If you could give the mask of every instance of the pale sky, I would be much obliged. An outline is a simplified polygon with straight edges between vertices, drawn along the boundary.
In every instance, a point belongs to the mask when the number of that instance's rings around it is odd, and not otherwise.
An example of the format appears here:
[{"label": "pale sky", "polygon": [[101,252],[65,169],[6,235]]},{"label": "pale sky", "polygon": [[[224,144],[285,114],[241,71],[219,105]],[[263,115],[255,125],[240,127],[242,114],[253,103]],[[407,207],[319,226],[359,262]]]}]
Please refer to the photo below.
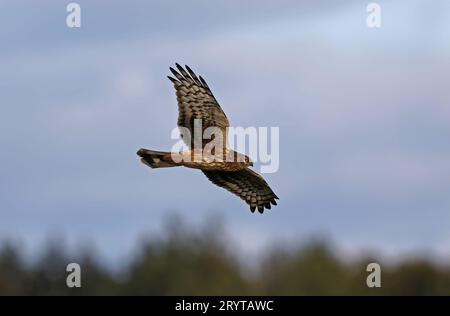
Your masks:
[{"label": "pale sky", "polygon": [[[367,28],[366,1],[244,1],[146,1],[106,2],[78,1],[82,9],[82,28],[67,29],[65,1],[45,1],[32,5],[27,1],[0,1],[0,96],[0,238],[20,239],[31,253],[51,234],[60,233],[72,244],[89,240],[108,258],[121,258],[133,250],[140,236],[159,232],[166,214],[176,211],[189,222],[201,223],[205,217],[216,214],[223,216],[230,236],[241,249],[255,253],[274,240],[296,241],[317,235],[326,235],[341,249],[352,252],[368,248],[391,254],[425,251],[442,256],[450,256],[450,142],[450,3],[446,1],[379,1],[382,9],[382,26],[378,29]],[[211,184],[199,171],[182,168],[151,170],[142,165],[135,153],[141,147],[168,151],[174,143],[169,134],[176,125],[177,107],[172,85],[166,76],[175,62],[188,65],[205,78],[233,126],[275,126],[280,128],[280,170],[264,176],[280,198],[279,205],[263,215],[250,213],[246,204],[226,191]]]}]

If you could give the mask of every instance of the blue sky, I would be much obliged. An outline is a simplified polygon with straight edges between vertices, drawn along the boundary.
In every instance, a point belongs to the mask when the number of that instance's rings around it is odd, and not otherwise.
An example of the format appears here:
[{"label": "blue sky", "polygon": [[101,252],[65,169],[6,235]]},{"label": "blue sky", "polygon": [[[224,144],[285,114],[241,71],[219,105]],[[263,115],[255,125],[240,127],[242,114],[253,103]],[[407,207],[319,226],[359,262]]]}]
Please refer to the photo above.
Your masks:
[{"label": "blue sky", "polygon": [[[78,1],[82,9],[82,26],[79,30],[66,28],[65,1],[41,1],[39,5],[24,1],[0,1],[0,96],[0,238],[21,239],[31,252],[44,242],[49,234],[60,233],[71,243],[89,240],[108,258],[120,258],[132,251],[140,235],[158,233],[166,213],[179,212],[188,222],[199,223],[210,214],[222,214],[230,236],[242,250],[255,253],[273,240],[298,241],[313,235],[328,235],[344,253],[355,253],[367,247],[388,255],[424,251],[443,256],[450,256],[450,147],[448,143],[450,132],[450,4],[446,1],[379,1],[382,8],[382,28],[367,29],[365,1],[240,1],[148,1],[106,2]],[[169,133],[176,126],[177,108],[173,87],[166,77],[175,62],[189,65],[206,79],[233,126],[278,126],[280,130],[280,170],[265,176],[281,200],[279,205],[263,216],[250,213],[244,203],[224,190],[214,187],[199,171],[181,168],[151,170],[140,164],[135,152],[140,147],[168,150],[174,145]]]}]

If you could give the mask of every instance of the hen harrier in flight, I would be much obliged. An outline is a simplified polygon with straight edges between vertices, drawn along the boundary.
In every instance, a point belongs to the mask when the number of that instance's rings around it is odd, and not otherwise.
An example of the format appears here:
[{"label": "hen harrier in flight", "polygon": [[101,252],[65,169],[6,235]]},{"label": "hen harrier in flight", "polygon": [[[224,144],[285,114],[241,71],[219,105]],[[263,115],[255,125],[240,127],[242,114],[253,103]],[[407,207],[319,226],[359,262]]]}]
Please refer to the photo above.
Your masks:
[{"label": "hen harrier in flight", "polygon": [[[186,140],[182,134],[183,141],[188,145],[190,150],[179,153],[164,152],[142,149],[137,152],[143,163],[152,168],[183,166],[201,170],[211,182],[227,190],[243,199],[250,207],[253,213],[257,208],[260,213],[271,208],[271,204],[275,205],[278,198],[261,175],[247,167],[253,165],[249,157],[227,148],[226,136],[229,122],[225,114],[205,81],[201,76],[197,76],[187,65],[184,70],[180,65],[176,63],[177,71],[171,67],[170,70],[176,78],[167,76],[173,82],[176,92],[179,113],[178,118],[178,125],[180,129],[185,128],[193,136],[195,131],[195,121],[201,120],[202,133],[209,127],[218,128],[223,136],[223,157],[230,157],[234,159],[219,159],[211,160],[207,156],[203,156],[199,159],[173,159],[179,155],[185,158],[197,157],[192,149],[194,144],[191,139]],[[200,151],[205,150],[205,143],[202,139]]]}]

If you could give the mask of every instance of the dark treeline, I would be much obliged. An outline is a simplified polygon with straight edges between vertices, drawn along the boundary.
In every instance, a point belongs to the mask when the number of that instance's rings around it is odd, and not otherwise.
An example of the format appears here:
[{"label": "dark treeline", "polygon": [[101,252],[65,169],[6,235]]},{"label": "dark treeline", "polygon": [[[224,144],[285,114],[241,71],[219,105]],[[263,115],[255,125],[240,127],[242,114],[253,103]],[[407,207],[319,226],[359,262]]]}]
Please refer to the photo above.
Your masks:
[{"label": "dark treeline", "polygon": [[[21,257],[19,247],[11,243],[3,243],[0,252],[0,295],[202,295],[450,295],[450,264],[436,264],[424,258],[408,259],[394,265],[382,265],[382,288],[371,289],[366,286],[366,267],[369,262],[378,261],[368,257],[356,259],[350,262],[339,259],[329,248],[326,243],[316,242],[301,246],[288,248],[274,247],[266,250],[258,265],[249,267],[242,264],[218,225],[207,225],[200,229],[190,228],[180,222],[173,222],[166,230],[165,236],[158,238],[150,238],[141,244],[139,251],[120,272],[114,272],[99,264],[94,251],[86,251],[76,258],[66,255],[59,243],[50,242],[40,258],[31,264]],[[66,287],[66,265],[70,262],[78,262],[82,268],[82,287],[75,289]]]}]

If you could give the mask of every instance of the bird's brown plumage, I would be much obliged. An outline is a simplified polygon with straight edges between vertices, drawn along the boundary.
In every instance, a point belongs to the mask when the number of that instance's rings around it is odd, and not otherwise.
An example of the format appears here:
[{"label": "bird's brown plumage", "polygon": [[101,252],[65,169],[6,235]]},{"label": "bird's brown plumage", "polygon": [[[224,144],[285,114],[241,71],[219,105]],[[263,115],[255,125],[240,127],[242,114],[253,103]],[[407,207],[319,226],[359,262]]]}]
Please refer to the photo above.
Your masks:
[{"label": "bird's brown plumage", "polygon": [[241,198],[249,205],[252,212],[257,208],[260,213],[263,213],[264,208],[271,209],[271,204],[277,205],[276,200],[278,198],[263,178],[259,174],[248,168],[243,169],[243,170],[231,172],[218,170],[201,170],[211,182],[225,189]]},{"label": "bird's brown plumage", "polygon": [[176,78],[167,76],[173,82],[176,92],[179,113],[178,118],[178,126],[187,128],[191,134],[191,141],[186,143],[189,147],[194,148],[193,140],[194,130],[194,120],[198,119],[202,121],[202,133],[209,127],[216,127],[220,128],[224,137],[224,145],[226,145],[226,129],[229,125],[228,119],[203,78],[201,76],[197,77],[195,73],[187,66],[186,67],[189,74],[178,64],[176,64],[178,71],[170,67],[171,71]]},{"label": "bird's brown plumage", "polygon": [[[145,149],[140,149],[137,154],[142,157],[142,162],[153,168],[177,166],[184,166],[201,170],[211,182],[238,196],[248,204],[252,213],[257,209],[261,213],[266,209],[271,209],[271,205],[275,205],[278,198],[261,175],[248,168],[251,164],[247,156],[247,161],[212,161],[186,162],[176,163],[170,157],[170,153],[159,152]],[[175,77],[167,76],[173,83],[176,91],[179,113],[177,126],[187,128],[191,134],[190,140],[183,139],[190,149],[194,149],[194,120],[201,120],[202,126],[202,132],[209,127],[220,128],[223,138],[224,159],[226,153],[231,152],[234,156],[241,155],[228,149],[226,138],[229,121],[204,79],[200,76],[198,77],[187,65],[185,69],[176,63],[177,70],[169,68]],[[189,156],[192,152],[184,152]],[[204,141],[201,148],[205,146]]]}]

